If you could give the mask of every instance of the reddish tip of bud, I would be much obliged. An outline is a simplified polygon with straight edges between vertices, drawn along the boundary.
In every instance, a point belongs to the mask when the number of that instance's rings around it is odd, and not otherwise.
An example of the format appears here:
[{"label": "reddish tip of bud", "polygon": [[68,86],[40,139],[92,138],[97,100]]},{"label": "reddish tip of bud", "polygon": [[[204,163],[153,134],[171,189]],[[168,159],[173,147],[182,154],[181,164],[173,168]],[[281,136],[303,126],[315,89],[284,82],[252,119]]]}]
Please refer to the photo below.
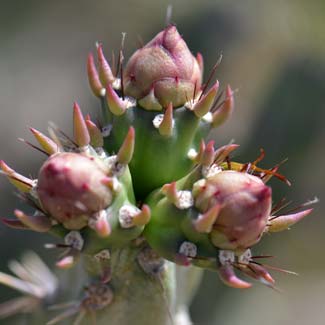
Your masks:
[{"label": "reddish tip of bud", "polygon": [[204,166],[211,166],[211,165],[214,161],[215,153],[214,146],[214,142],[212,139],[211,142],[210,140],[206,146],[205,150],[202,157],[201,164]]},{"label": "reddish tip of bud", "polygon": [[268,229],[269,232],[278,232],[286,230],[293,225],[301,220],[308,215],[313,211],[312,207],[311,209],[309,209],[292,214],[284,215],[273,217],[270,218]]},{"label": "reddish tip of bud", "polygon": [[96,125],[96,124],[91,121],[90,118],[86,118],[86,124],[90,137],[90,143],[94,148],[103,147],[104,143],[104,140],[102,134],[100,130]]},{"label": "reddish tip of bud", "polygon": [[133,127],[131,125],[122,145],[119,150],[118,154],[117,155],[117,161],[122,164],[128,164],[131,160],[133,156],[135,141],[135,131]]},{"label": "reddish tip of bud", "polygon": [[195,114],[198,118],[201,118],[209,112],[212,107],[217,93],[219,88],[219,83],[217,80],[216,82],[210,89],[207,94],[206,94],[194,105],[193,110]]},{"label": "reddish tip of bud", "polygon": [[213,114],[213,116],[212,127],[216,127],[222,125],[231,115],[233,111],[234,107],[234,99],[233,92],[230,86],[231,85],[227,85],[226,92],[226,97],[221,107],[218,108]]},{"label": "reddish tip of bud", "polygon": [[21,222],[32,230],[39,232],[46,232],[50,230],[51,226],[51,222],[49,218],[43,215],[38,215],[30,216],[21,211],[16,209],[14,212],[15,215]]},{"label": "reddish tip of bud", "polygon": [[143,226],[147,224],[150,220],[151,216],[151,211],[149,206],[145,204],[141,206],[141,211],[133,217],[133,224],[136,226]]},{"label": "reddish tip of bud", "polygon": [[109,109],[113,114],[118,116],[124,114],[124,113],[126,109],[126,105],[123,101],[117,94],[114,90],[111,85],[108,85],[106,89],[106,97]]},{"label": "reddish tip of bud", "polygon": [[252,284],[242,280],[237,277],[231,265],[224,265],[219,268],[218,271],[220,279],[227,285],[231,287],[239,289],[244,289],[249,288],[253,285]]},{"label": "reddish tip of bud", "polygon": [[86,123],[80,108],[78,104],[75,101],[73,108],[73,118],[74,134],[74,138],[79,147],[83,147],[89,145],[90,141],[90,137]]},{"label": "reddish tip of bud", "polygon": [[169,103],[167,107],[162,121],[158,128],[159,132],[162,136],[170,137],[172,135],[173,129],[173,123],[174,125],[173,116],[173,107],[172,103]]},{"label": "reddish tip of bud", "polygon": [[109,65],[104,55],[101,42],[99,43],[97,47],[97,51],[99,64],[99,78],[101,82],[104,87],[107,87],[108,84],[112,84],[114,82],[115,78]]},{"label": "reddish tip of bud", "polygon": [[217,204],[211,208],[206,212],[204,214],[200,214],[196,220],[194,222],[194,227],[198,232],[203,233],[210,233],[212,229],[213,225],[217,219],[218,216],[221,209],[221,205]]},{"label": "reddish tip of bud", "polygon": [[30,128],[30,130],[33,134],[35,138],[41,146],[45,151],[47,153],[50,155],[57,153],[59,150],[58,146],[54,141],[43,134],[37,130],[33,128]]},{"label": "reddish tip of bud", "polygon": [[87,70],[89,83],[92,90],[95,95],[95,96],[100,97],[102,96],[102,92],[103,86],[101,83],[95,64],[93,56],[91,52],[88,56],[87,65]]}]

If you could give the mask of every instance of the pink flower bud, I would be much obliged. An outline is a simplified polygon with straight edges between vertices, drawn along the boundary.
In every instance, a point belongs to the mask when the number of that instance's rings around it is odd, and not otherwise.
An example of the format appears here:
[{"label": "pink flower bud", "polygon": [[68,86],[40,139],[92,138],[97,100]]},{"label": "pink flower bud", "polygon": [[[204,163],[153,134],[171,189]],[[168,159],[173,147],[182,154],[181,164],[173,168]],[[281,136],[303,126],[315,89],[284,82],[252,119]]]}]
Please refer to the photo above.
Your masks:
[{"label": "pink flower bud", "polygon": [[43,165],[40,170],[39,175],[37,189],[38,196],[44,210],[67,228],[72,229],[79,229],[83,227],[87,224],[89,216],[107,207],[112,202],[112,194],[110,190],[102,181],[106,176],[104,169],[93,157],[89,157],[85,155],[76,153],[59,153],[50,157]]},{"label": "pink flower bud", "polygon": [[223,171],[203,181],[197,182],[193,191],[195,198],[195,204],[198,209],[204,212],[216,205],[221,205],[221,209],[212,229],[211,236],[211,240],[215,246],[222,249],[237,250],[243,250],[258,242],[265,229],[271,209],[271,188],[265,185],[258,177],[244,173],[233,171]]},{"label": "pink flower bud", "polygon": [[126,94],[140,100],[148,95],[153,89],[154,97],[151,93],[145,101],[141,101],[146,109],[151,110],[149,96],[153,105],[156,104],[155,98],[165,108],[171,101],[174,107],[180,106],[193,97],[194,87],[199,90],[201,86],[202,72],[199,66],[197,59],[192,55],[183,39],[179,34],[175,26],[169,26],[159,34],[145,46],[135,52],[127,64],[124,75],[124,85]]}]

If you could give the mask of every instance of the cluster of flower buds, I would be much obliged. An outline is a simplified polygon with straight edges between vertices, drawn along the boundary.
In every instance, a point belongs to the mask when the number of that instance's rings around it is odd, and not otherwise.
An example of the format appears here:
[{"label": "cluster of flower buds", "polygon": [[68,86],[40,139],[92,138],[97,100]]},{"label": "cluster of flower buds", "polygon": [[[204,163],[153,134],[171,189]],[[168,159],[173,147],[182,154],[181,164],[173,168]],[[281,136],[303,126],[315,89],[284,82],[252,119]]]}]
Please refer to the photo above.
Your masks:
[{"label": "cluster of flower buds", "polygon": [[[88,117],[84,117],[78,105],[73,106],[73,139],[52,124],[49,129],[50,137],[34,129],[30,129],[40,147],[24,141],[48,156],[41,168],[37,179],[29,179],[19,174],[2,161],[0,165],[3,173],[20,192],[22,197],[37,210],[34,215],[28,215],[19,210],[15,210],[16,219],[4,218],[3,222],[8,226],[59,235],[65,241],[60,244],[50,244],[46,247],[62,247],[66,250],[57,263],[58,267],[66,269],[74,265],[81,253],[91,259],[99,270],[100,284],[93,284],[93,289],[85,301],[95,301],[97,292],[103,292],[101,308],[112,303],[114,290],[107,284],[112,280],[110,256],[112,252],[129,245],[146,242],[154,252],[138,258],[143,271],[149,273],[162,268],[161,257],[185,266],[192,265],[217,271],[222,281],[235,288],[248,288],[251,284],[237,277],[235,269],[269,286],[273,286],[274,281],[266,267],[258,263],[251,254],[251,247],[258,243],[264,233],[285,230],[311,212],[311,209],[279,216],[279,206],[272,207],[271,188],[265,184],[273,175],[287,182],[277,171],[279,166],[266,170],[256,166],[262,157],[251,163],[243,164],[230,160],[229,155],[239,146],[232,144],[215,149],[213,140],[206,144],[204,140],[211,129],[224,123],[233,111],[234,103],[233,91],[229,85],[218,96],[219,86],[218,80],[209,89],[209,82],[202,86],[203,60],[200,54],[194,57],[174,26],[168,26],[146,45],[135,52],[123,70],[123,54],[121,49],[115,71],[110,66],[104,55],[101,43],[97,45],[98,62],[97,67],[92,53],[88,58],[88,77],[92,91],[100,100],[102,108],[101,126],[97,125]],[[81,309],[93,312],[97,308],[84,302]]]},{"label": "cluster of flower buds", "polygon": [[196,157],[197,165],[191,173],[176,182],[166,184],[150,196],[146,202],[150,206],[152,213],[152,219],[145,229],[144,234],[150,245],[164,257],[181,265],[188,265],[192,264],[218,271],[221,279],[227,284],[236,288],[246,288],[252,285],[240,279],[235,275],[234,268],[259,281],[270,286],[274,285],[274,280],[265,268],[257,263],[251,253],[251,247],[258,243],[264,233],[285,230],[310,213],[313,209],[308,209],[291,214],[283,215],[273,215],[271,188],[265,184],[273,175],[285,180],[282,175],[278,174],[275,170],[264,170],[257,167],[254,163],[248,164],[242,164],[228,160],[228,154],[238,146],[233,144],[214,150],[212,141],[206,145],[202,143],[201,150]]},{"label": "cluster of flower buds", "polygon": [[[206,137],[211,129],[220,125],[231,115],[234,106],[232,89],[228,85],[225,91],[218,95],[219,85],[218,80],[209,88],[208,84],[202,86],[203,60],[201,55],[193,56],[175,26],[169,26],[146,45],[135,52],[123,70],[123,62],[119,62],[120,72],[113,76],[112,70],[104,56],[101,45],[98,46],[98,70],[91,54],[88,60],[88,73],[90,85],[95,95],[101,98],[103,113],[102,122],[105,130],[109,130],[105,139],[105,147],[117,151],[123,140],[123,129],[134,126],[137,139],[134,150],[134,156],[129,165],[133,179],[136,196],[143,199],[153,190],[167,183],[185,176],[194,167],[194,162],[191,156],[194,150],[199,150],[201,139]],[[158,167],[163,166],[163,172],[157,172]]]}]

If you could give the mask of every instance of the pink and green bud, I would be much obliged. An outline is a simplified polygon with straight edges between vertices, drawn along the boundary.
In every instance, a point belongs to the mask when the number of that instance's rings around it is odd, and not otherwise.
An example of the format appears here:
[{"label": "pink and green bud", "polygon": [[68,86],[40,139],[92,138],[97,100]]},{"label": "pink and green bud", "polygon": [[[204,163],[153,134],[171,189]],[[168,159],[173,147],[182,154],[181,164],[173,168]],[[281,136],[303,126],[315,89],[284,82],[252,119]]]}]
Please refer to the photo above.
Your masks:
[{"label": "pink and green bud", "polygon": [[195,206],[203,213],[205,213],[215,206],[221,207],[211,232],[211,240],[215,246],[221,249],[236,250],[244,250],[258,242],[265,229],[271,210],[271,189],[267,186],[257,177],[244,173],[232,171],[222,171],[204,180],[198,181],[194,186],[193,193],[195,201]]},{"label": "pink and green bud", "polygon": [[39,173],[37,192],[43,209],[68,229],[79,229],[87,225],[88,220],[90,216],[99,211],[106,208],[112,202],[112,191],[102,181],[106,176],[106,172],[103,166],[100,165],[100,162],[91,157],[75,153],[59,153],[50,157],[43,165]]},{"label": "pink and green bud", "polygon": [[175,26],[169,26],[159,34],[145,46],[135,52],[127,64],[124,75],[124,87],[126,95],[131,96],[139,100],[143,107],[148,110],[157,110],[157,101],[162,107],[166,107],[171,101],[174,107],[179,107],[192,98],[195,89],[200,90],[202,79],[202,71],[197,59],[192,55],[183,39],[178,32]]}]

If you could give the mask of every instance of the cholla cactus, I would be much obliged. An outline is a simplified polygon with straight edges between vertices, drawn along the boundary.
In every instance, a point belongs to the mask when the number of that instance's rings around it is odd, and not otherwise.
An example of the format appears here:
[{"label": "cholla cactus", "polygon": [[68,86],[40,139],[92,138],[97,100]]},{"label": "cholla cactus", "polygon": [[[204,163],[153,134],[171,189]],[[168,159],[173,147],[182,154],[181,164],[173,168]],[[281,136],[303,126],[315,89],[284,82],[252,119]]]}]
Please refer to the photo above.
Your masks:
[{"label": "cholla cactus", "polygon": [[[175,290],[181,290],[174,282],[175,265],[215,270],[223,282],[235,288],[247,288],[252,285],[235,275],[235,269],[269,286],[274,287],[274,281],[267,268],[254,259],[251,249],[265,233],[285,230],[311,212],[311,209],[278,216],[279,206],[272,207],[271,188],[264,184],[274,176],[289,183],[278,171],[279,165],[265,171],[257,166],[263,155],[253,162],[244,164],[230,160],[230,154],[239,146],[231,144],[215,149],[213,141],[203,142],[210,130],[225,122],[233,111],[234,95],[229,85],[218,95],[219,83],[202,85],[203,60],[200,54],[193,56],[175,26],[168,26],[146,45],[135,52],[123,69],[123,52],[119,56],[118,68],[114,73],[104,55],[101,44],[97,44],[98,66],[91,53],[88,58],[88,76],[92,91],[100,99],[102,114],[100,124],[95,124],[88,115],[84,117],[78,105],[73,108],[73,139],[51,124],[48,137],[35,129],[31,130],[42,152],[49,156],[40,169],[38,179],[25,178],[1,161],[2,171],[21,194],[36,210],[34,216],[15,209],[16,219],[6,218],[2,221],[10,227],[50,233],[62,239],[60,243],[47,245],[48,248],[64,249],[56,265],[75,274],[72,285],[80,289],[81,299],[67,305],[67,309],[47,323],[54,324],[76,314],[75,323],[89,323],[89,319],[96,318],[99,324],[169,324],[178,319],[189,319],[177,316],[178,311],[185,314],[187,298],[174,302]],[[84,266],[86,277],[79,278],[77,268],[70,269],[77,264]]]}]

